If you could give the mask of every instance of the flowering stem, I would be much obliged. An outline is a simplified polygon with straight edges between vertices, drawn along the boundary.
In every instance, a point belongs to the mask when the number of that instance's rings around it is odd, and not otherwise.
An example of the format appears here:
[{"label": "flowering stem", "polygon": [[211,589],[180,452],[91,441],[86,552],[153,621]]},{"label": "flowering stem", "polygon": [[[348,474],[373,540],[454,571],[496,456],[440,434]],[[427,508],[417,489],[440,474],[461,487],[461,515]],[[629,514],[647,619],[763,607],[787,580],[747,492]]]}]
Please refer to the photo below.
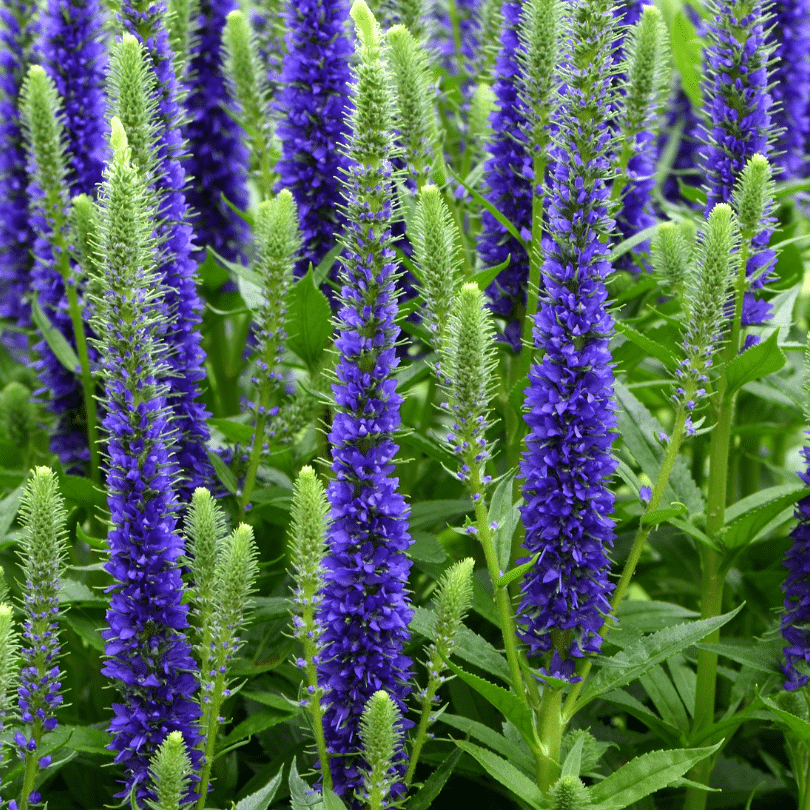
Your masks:
[{"label": "flowering stem", "polygon": [[90,476],[93,483],[100,484],[100,460],[98,442],[98,431],[95,400],[95,385],[92,374],[85,331],[75,286],[66,277],[65,284],[69,306],[69,313],[73,327],[79,361],[81,368],[81,377],[87,423],[87,435],[90,454]]},{"label": "flowering stem", "polygon": [[437,650],[434,650],[429,663],[429,681],[422,702],[419,727],[411,751],[409,765],[404,781],[406,788],[410,785],[413,778],[421,750],[427,738],[427,733],[433,708],[433,701],[442,680],[439,674],[444,664]]}]

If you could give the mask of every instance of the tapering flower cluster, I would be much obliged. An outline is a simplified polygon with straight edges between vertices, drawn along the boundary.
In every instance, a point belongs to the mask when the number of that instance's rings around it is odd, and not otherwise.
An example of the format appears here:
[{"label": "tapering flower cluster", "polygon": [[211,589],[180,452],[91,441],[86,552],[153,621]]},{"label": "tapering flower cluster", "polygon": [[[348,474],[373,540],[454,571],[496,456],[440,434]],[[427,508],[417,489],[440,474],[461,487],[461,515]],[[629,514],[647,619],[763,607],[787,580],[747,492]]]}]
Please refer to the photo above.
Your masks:
[{"label": "tapering flower cluster", "polygon": [[105,109],[104,78],[106,63],[104,24],[105,18],[100,0],[48,0],[42,18],[42,52],[45,67],[54,82],[62,104],[67,141],[66,148],[70,171],[68,178],[72,196],[82,192],[93,196],[101,179],[105,142],[103,138]]},{"label": "tapering flower cluster", "polygon": [[23,527],[21,548],[22,568],[25,579],[23,632],[20,653],[22,665],[18,690],[20,718],[26,729],[15,734],[15,742],[22,757],[36,753],[43,734],[56,728],[58,723],[54,711],[63,702],[58,661],[60,650],[58,631],[60,581],[66,554],[66,512],[55,475],[49,468],[41,467],[35,469],[28,483],[21,503],[20,516]]},{"label": "tapering flower cluster", "polygon": [[99,248],[104,276],[103,291],[96,301],[93,323],[97,333],[107,412],[102,424],[108,439],[107,502],[111,512],[110,557],[106,567],[115,582],[107,615],[109,628],[103,631],[107,658],[102,673],[116,681],[123,700],[113,704],[114,716],[110,725],[116,761],[125,767],[125,789],[118,795],[127,797],[133,788],[140,803],[148,796],[148,762],[169,731],[181,731],[190,750],[198,743],[195,665],[184,632],[188,625],[179,561],[185,546],[176,528],[178,505],[175,483],[179,470],[172,453],[175,436],[167,401],[166,370],[161,366],[166,354],[159,323],[162,312],[158,304],[162,291],[155,265],[156,252],[146,205],[147,197],[139,171],[132,165],[130,151],[118,119],[112,119],[114,158],[101,193],[102,211]]},{"label": "tapering flower cluster", "polygon": [[340,0],[288,0],[285,18],[287,56],[284,61],[277,107],[280,118],[277,132],[282,142],[282,155],[276,167],[280,177],[280,186],[290,190],[298,207],[303,243],[302,256],[296,267],[297,276],[305,273],[311,261],[315,267],[334,246],[344,227],[345,217],[341,209],[341,179],[348,164],[342,149],[347,140],[348,89],[350,78],[349,60],[352,50],[344,31],[346,20],[345,4]]},{"label": "tapering flower cluster", "polygon": [[[517,229],[523,239],[530,240],[532,224],[533,173],[532,156],[526,143],[527,112],[518,92],[516,77],[520,75],[519,52],[522,47],[518,33],[522,3],[506,0],[503,5],[502,46],[497,59],[495,85],[496,108],[490,118],[493,135],[488,150],[491,156],[485,164],[485,196]],[[509,266],[499,274],[487,290],[493,312],[507,320],[505,336],[516,351],[520,349],[519,322],[515,320],[517,308],[525,305],[529,263],[527,251],[488,210],[483,212],[482,229],[478,247],[481,263],[486,267],[498,266],[511,256]]]},{"label": "tapering flower cluster", "polygon": [[[324,727],[328,750],[335,754],[356,754],[359,749],[358,729],[362,713],[370,695],[383,688],[404,714],[412,661],[403,652],[411,616],[406,590],[410,564],[405,552],[410,544],[407,522],[408,509],[397,487],[393,460],[398,448],[392,437],[400,423],[400,402],[392,372],[396,366],[396,266],[391,236],[392,173],[391,166],[391,99],[381,45],[381,33],[365,3],[357,1],[352,10],[361,36],[360,62],[355,71],[354,110],[348,149],[349,169],[344,182],[348,227],[345,235],[339,317],[337,383],[332,386],[337,407],[329,440],[332,446],[334,479],[328,486],[331,522],[323,601],[318,618],[325,628],[319,677],[326,691]],[[331,761],[335,792],[351,799],[364,782],[357,756],[335,756]],[[400,749],[395,756],[397,774],[405,772]],[[401,795],[403,785],[396,783],[392,795]]]},{"label": "tapering flower cluster", "polygon": [[186,171],[190,181],[187,192],[187,203],[195,213],[194,225],[197,244],[203,251],[208,245],[230,262],[242,259],[250,236],[244,220],[228,207],[226,200],[239,209],[246,210],[248,205],[247,175],[249,158],[241,128],[228,111],[228,90],[222,66],[222,36],[227,14],[238,7],[238,0],[201,0],[198,4],[198,19],[191,24],[194,37],[189,66],[190,86],[184,104],[189,119],[182,130],[189,146]]},{"label": "tapering flower cluster", "polygon": [[205,376],[205,356],[201,346],[200,324],[202,317],[202,304],[196,288],[196,263],[192,256],[194,246],[189,212],[184,193],[187,177],[181,160],[186,151],[180,129],[181,114],[178,102],[178,88],[167,32],[163,24],[166,14],[165,0],[125,0],[121,5],[120,20],[125,30],[132,34],[144,45],[148,63],[154,72],[156,84],[154,95],[157,105],[154,121],[157,139],[150,152],[155,162],[154,172],[147,182],[158,197],[157,237],[162,249],[157,276],[163,293],[160,301],[162,340],[166,347],[164,382],[168,385],[168,401],[172,416],[172,425],[176,432],[175,460],[184,479],[178,490],[181,503],[187,503],[196,487],[207,483],[214,476],[205,448],[210,435],[206,422],[208,412],[199,401],[200,385]]},{"label": "tapering flower cluster", "polygon": [[[3,291],[0,301],[0,318],[8,318],[16,326],[25,327],[30,321],[30,309],[26,296],[32,264],[31,250],[35,236],[28,214],[28,207],[25,146],[21,125],[18,99],[37,35],[36,14],[37,3],[29,0],[9,0],[0,7],[0,208],[3,212],[0,222],[0,287]],[[22,352],[26,343],[24,337],[4,335],[3,343]]]},{"label": "tapering flower cluster", "polygon": [[[766,31],[769,21],[762,0],[715,0],[713,4],[714,18],[708,29],[709,41],[705,56],[707,67],[704,94],[709,111],[704,140],[703,166],[707,182],[707,215],[718,202],[730,202],[733,189],[747,160],[757,153],[768,156],[772,133],[771,111],[773,106],[768,68],[770,49],[766,41]],[[772,231],[765,228],[753,241],[747,272],[754,288],[763,286],[775,261],[775,253],[767,247]],[[743,309],[743,325],[762,324],[770,318],[771,306],[748,292]]]},{"label": "tapering flower cluster", "polygon": [[775,0],[772,9],[773,16],[766,39],[769,47],[773,49],[772,90],[774,101],[773,122],[777,131],[775,165],[781,168],[781,179],[796,179],[808,175],[807,151],[810,146],[810,0]]},{"label": "tapering flower cluster", "polygon": [[555,677],[572,678],[575,658],[600,650],[603,617],[610,610],[607,547],[613,543],[613,496],[606,484],[617,464],[610,454],[615,420],[612,393],[613,377],[608,343],[614,323],[606,310],[605,276],[610,272],[608,238],[613,226],[609,202],[610,156],[614,145],[608,118],[611,107],[611,50],[615,24],[609,0],[578,0],[569,4],[563,76],[566,91],[561,103],[548,211],[549,235],[544,244],[540,307],[534,326],[535,345],[546,351],[542,361],[531,369],[526,397],[527,447],[521,465],[525,503],[521,512],[526,531],[524,547],[530,557],[539,553],[538,564],[525,575],[518,618],[530,656],[547,655],[546,671]]}]

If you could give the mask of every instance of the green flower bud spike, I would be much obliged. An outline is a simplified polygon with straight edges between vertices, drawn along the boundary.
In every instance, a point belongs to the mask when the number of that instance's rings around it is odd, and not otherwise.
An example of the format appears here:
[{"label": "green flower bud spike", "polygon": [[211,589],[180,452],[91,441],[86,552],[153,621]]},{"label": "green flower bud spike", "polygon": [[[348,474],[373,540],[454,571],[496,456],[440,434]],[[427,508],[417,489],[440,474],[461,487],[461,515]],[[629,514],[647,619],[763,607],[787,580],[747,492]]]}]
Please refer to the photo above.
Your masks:
[{"label": "green flower bud spike", "polygon": [[132,34],[124,33],[112,56],[108,82],[108,94],[112,102],[113,115],[119,119],[127,136],[132,161],[141,173],[145,185],[149,185],[157,164],[158,158],[153,147],[156,137],[155,121],[156,100],[154,72],[147,63],[143,47]]},{"label": "green flower bud spike", "polygon": [[9,591],[5,575],[5,571],[1,565],[0,567],[0,604],[6,604],[9,599]]},{"label": "green flower bud spike", "polygon": [[[395,125],[409,175],[416,183],[417,190],[423,188],[435,172],[434,167],[441,168],[442,161],[438,147],[439,139],[431,81],[431,72],[427,54],[404,25],[395,25],[387,33],[388,50],[386,56],[390,63],[395,93]],[[446,172],[442,170],[437,180],[442,183],[446,178]]]},{"label": "green flower bud spike", "polygon": [[393,780],[389,773],[392,767],[394,754],[401,746],[402,731],[400,713],[390,696],[381,690],[373,693],[364,710],[360,723],[360,734],[362,746],[362,755],[367,765],[365,783],[367,794],[365,798],[369,810],[382,810]]},{"label": "green flower bud spike", "polygon": [[89,196],[81,193],[72,199],[69,219],[70,229],[70,241],[73,246],[76,262],[81,267],[82,273],[88,280],[88,288],[93,282],[97,283],[100,277],[100,271],[95,250],[98,241],[99,223],[98,210]]},{"label": "green flower bud spike", "polygon": [[[201,726],[204,742],[204,757],[199,784],[195,789],[199,794],[197,809],[202,810],[205,806],[223,700],[229,695],[227,675],[228,665],[242,644],[241,629],[246,622],[250,599],[258,573],[258,555],[252,528],[243,522],[219,545],[214,576],[213,618],[211,624],[210,656],[207,662],[208,670],[201,669]],[[208,524],[217,527],[217,515],[211,522],[208,515]]]},{"label": "green flower bud spike", "polygon": [[185,85],[185,79],[188,68],[193,37],[193,30],[199,13],[199,0],[168,0],[166,22],[169,33],[169,40],[174,59],[175,74],[181,87]]},{"label": "green flower bud spike", "polygon": [[37,408],[31,397],[29,389],[21,383],[14,381],[7,384],[0,394],[0,428],[14,445],[21,450],[23,457],[23,469],[29,469],[33,438],[37,427]]},{"label": "green flower bud spike", "polygon": [[617,161],[617,169],[611,192],[611,199],[620,200],[627,180],[627,167],[638,150],[640,133],[653,131],[658,112],[669,86],[670,70],[670,55],[668,34],[662,13],[653,5],[644,6],[639,22],[629,30],[626,42],[626,57],[623,71],[627,76],[624,86],[623,113],[620,117],[621,142],[622,148]]},{"label": "green flower bud spike", "polygon": [[13,612],[10,606],[4,603],[0,603],[0,733],[4,729],[6,720],[14,704],[20,667],[19,656],[19,640],[14,628]]},{"label": "green flower bud spike", "polygon": [[765,230],[773,207],[774,195],[774,186],[770,164],[762,154],[755,154],[747,162],[733,191],[732,200],[739,224],[742,241],[749,242]]},{"label": "green flower bud spike", "polygon": [[293,579],[295,583],[294,602],[301,615],[293,615],[294,634],[303,647],[303,657],[296,662],[305,671],[307,696],[304,703],[313,721],[313,730],[325,788],[332,790],[332,780],[323,728],[322,689],[318,684],[317,665],[321,648],[320,641],[323,629],[316,618],[323,578],[323,561],[327,551],[326,541],[329,507],[324,489],[311,466],[304,466],[294,484],[292,504],[292,520],[290,534],[290,553]]},{"label": "green flower bud spike", "polygon": [[151,773],[156,799],[148,802],[151,810],[179,810],[187,804],[182,800],[188,794],[192,768],[184,739],[180,731],[173,731],[168,734],[151,759]]},{"label": "green flower bud spike", "polygon": [[678,296],[683,299],[687,280],[691,271],[691,264],[695,248],[696,228],[691,221],[686,220],[680,223],[665,222],[657,227],[653,236],[651,246],[652,262],[654,270]]},{"label": "green flower bud spike", "polygon": [[445,331],[461,276],[461,261],[458,248],[458,233],[448,209],[438,188],[432,185],[426,185],[420,191],[414,215],[413,258],[421,278],[422,295],[427,306],[426,318],[428,327],[433,335],[433,346],[439,352],[443,349]]},{"label": "green flower bud spike", "polygon": [[223,37],[225,52],[225,71],[229,81],[231,93],[237,107],[237,118],[249,141],[251,157],[251,171],[257,179],[262,198],[266,199],[270,197],[277,178],[271,168],[270,142],[271,138],[270,120],[267,114],[270,104],[270,89],[247,20],[241,11],[233,10],[227,16]]},{"label": "green flower bud spike", "polygon": [[53,256],[54,268],[63,279],[79,364],[87,428],[91,478],[95,483],[100,484],[100,457],[97,442],[98,434],[95,401],[95,383],[92,376],[84,321],[77,290],[81,280],[79,269],[71,266],[68,236],[68,171],[64,145],[66,141],[61,115],[61,105],[55,85],[41,65],[31,65],[22,86],[20,107],[22,128],[33,161],[32,181],[41,191],[41,213],[47,231],[40,235],[49,241]]},{"label": "green flower bud spike", "polygon": [[435,600],[436,626],[435,643],[430,645],[428,652],[428,684],[422,695],[420,722],[411,751],[409,766],[404,780],[406,785],[411,783],[421,751],[427,738],[428,729],[433,719],[438,689],[444,681],[443,673],[446,668],[444,658],[449,658],[453,651],[456,637],[471,603],[472,597],[472,575],[474,567],[474,558],[467,558],[456,563],[444,573],[438,585],[437,596]]},{"label": "green flower bud spike", "polygon": [[282,357],[284,348],[287,298],[293,282],[294,267],[301,245],[297,208],[290,190],[284,189],[273,199],[261,203],[257,213],[254,235],[256,253],[254,268],[262,280],[263,303],[258,313],[258,350],[256,356],[256,376],[252,379],[257,388],[255,432],[240,502],[240,516],[244,516],[248,508],[265,443],[265,434],[272,398],[282,387],[282,377],[275,370]]},{"label": "green flower bud spike", "polygon": [[560,779],[553,787],[550,792],[552,810],[586,810],[592,806],[591,798],[588,790],[582,781],[578,777],[567,776]]},{"label": "green flower bud spike", "polygon": [[425,45],[429,36],[425,22],[430,12],[429,3],[424,0],[390,0],[389,4],[392,8],[393,14],[401,23],[419,45]]}]

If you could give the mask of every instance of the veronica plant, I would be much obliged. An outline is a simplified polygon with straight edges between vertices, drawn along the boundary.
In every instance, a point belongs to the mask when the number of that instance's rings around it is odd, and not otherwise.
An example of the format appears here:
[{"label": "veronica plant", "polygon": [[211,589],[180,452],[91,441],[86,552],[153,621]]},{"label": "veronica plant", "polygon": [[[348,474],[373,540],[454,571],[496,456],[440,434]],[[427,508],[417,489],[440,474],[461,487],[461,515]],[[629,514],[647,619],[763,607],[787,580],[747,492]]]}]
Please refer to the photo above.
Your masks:
[{"label": "veronica plant", "polygon": [[125,771],[123,797],[133,794],[140,802],[152,796],[148,778],[150,760],[168,732],[181,731],[196,767],[201,755],[193,750],[199,740],[195,666],[185,632],[189,622],[178,561],[183,552],[183,541],[176,528],[178,504],[175,483],[179,471],[173,452],[176,438],[168,408],[161,310],[155,305],[163,290],[158,282],[156,245],[147,207],[147,192],[141,172],[133,163],[126,136],[118,118],[111,119],[113,157],[101,191],[101,216],[98,252],[103,278],[95,305],[94,324],[97,335],[107,412],[102,426],[107,437],[107,498],[112,528],[108,537],[110,557],[106,567],[114,581],[104,636],[107,659],[101,672],[115,681],[122,700],[113,704],[111,748]]},{"label": "veronica plant", "polygon": [[[368,7],[360,0],[351,8],[358,30],[358,56],[347,158],[349,168],[344,189],[349,227],[345,235],[337,346],[340,353],[333,390],[337,407],[329,437],[335,477],[327,491],[332,514],[323,601],[318,617],[325,627],[319,677],[326,691],[324,725],[328,752],[339,755],[357,753],[357,733],[366,702],[375,691],[386,690],[404,715],[412,662],[403,652],[411,616],[406,589],[410,563],[405,554],[410,542],[407,526],[408,509],[392,475],[397,448],[392,436],[400,422],[400,399],[392,373],[397,364],[394,344],[397,336],[396,267],[390,233],[392,192],[391,169],[391,127],[392,103],[380,30]],[[364,784],[359,760],[352,756],[332,756],[330,762],[335,792],[350,798]],[[401,748],[396,749],[393,765],[401,776],[406,771]],[[390,788],[394,799],[402,794],[401,781]],[[413,724],[403,719],[403,731]]]}]

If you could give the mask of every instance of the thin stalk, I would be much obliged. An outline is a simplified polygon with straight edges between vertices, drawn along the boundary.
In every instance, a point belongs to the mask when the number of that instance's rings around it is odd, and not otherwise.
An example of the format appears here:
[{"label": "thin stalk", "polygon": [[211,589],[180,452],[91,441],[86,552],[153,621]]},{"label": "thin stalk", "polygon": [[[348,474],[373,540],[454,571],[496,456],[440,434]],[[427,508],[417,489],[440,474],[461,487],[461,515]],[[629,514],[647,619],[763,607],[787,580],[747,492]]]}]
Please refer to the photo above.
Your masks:
[{"label": "thin stalk", "polygon": [[25,757],[25,767],[22,791],[18,804],[19,810],[28,810],[29,802],[29,797],[34,787],[36,777],[39,771],[39,762],[40,758],[39,751],[43,731],[42,722],[39,718],[35,718],[32,728],[32,733],[31,738],[34,740],[36,747],[33,752],[26,752]]},{"label": "thin stalk", "polygon": [[404,779],[406,788],[410,786],[413,778],[421,751],[427,738],[427,733],[433,708],[433,700],[441,683],[441,676],[433,677],[433,673],[440,673],[445,666],[437,650],[434,649],[429,665],[429,676],[427,689],[423,698],[421,708],[420,720],[416,736],[411,750],[409,766]]},{"label": "thin stalk", "polygon": [[266,411],[269,400],[269,395],[264,385],[260,395],[260,407],[256,418],[255,431],[249,459],[249,464],[242,489],[242,493],[239,504],[239,522],[242,522],[253,491],[264,445],[265,428],[267,417]]},{"label": "thin stalk", "polygon": [[205,705],[202,726],[205,733],[204,758],[198,787],[199,795],[196,805],[196,810],[203,810],[206,802],[214,754],[217,732],[220,720],[219,714],[223,699],[223,693],[225,686],[225,674],[219,673],[216,680],[210,702]]}]

